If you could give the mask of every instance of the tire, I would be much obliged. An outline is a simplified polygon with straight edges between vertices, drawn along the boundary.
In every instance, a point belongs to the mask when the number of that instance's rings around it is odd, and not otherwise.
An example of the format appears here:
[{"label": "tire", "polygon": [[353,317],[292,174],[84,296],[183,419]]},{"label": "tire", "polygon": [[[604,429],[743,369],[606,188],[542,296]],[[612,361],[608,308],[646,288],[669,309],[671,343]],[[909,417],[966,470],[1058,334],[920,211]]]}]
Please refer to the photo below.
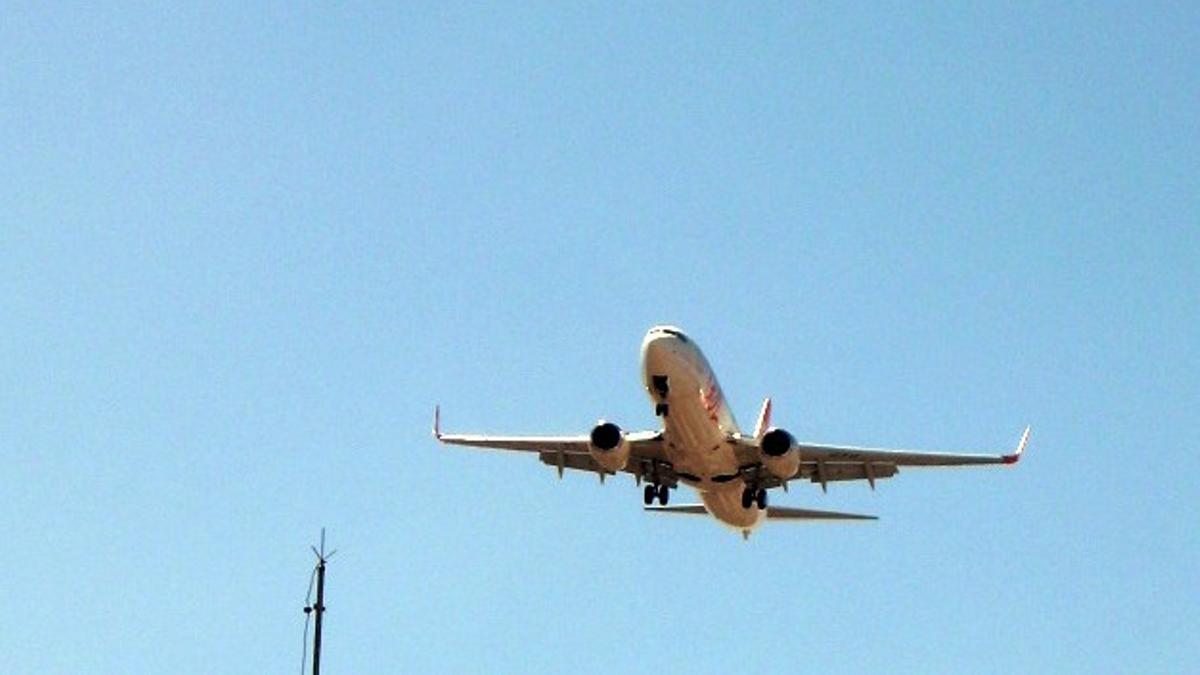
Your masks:
[{"label": "tire", "polygon": [[669,487],[666,485],[659,486],[657,494],[659,502],[662,506],[666,506],[669,502],[670,492]]},{"label": "tire", "polygon": [[754,500],[754,491],[748,487],[743,490],[741,502],[744,509],[749,509],[751,505]]},{"label": "tire", "polygon": [[644,504],[647,506],[653,504],[656,494],[656,490],[654,485],[647,484],[644,489]]},{"label": "tire", "polygon": [[755,500],[759,509],[766,509],[768,505],[768,495],[767,490],[763,489],[758,489]]}]

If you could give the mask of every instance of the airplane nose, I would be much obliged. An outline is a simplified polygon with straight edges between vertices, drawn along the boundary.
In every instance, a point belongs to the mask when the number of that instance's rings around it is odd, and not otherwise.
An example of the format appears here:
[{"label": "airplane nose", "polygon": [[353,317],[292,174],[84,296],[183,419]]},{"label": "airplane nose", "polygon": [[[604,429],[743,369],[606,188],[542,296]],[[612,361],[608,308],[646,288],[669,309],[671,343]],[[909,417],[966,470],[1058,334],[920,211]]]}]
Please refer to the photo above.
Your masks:
[{"label": "airplane nose", "polygon": [[645,336],[642,346],[642,351],[643,357],[655,356],[659,354],[667,347],[667,343],[671,341],[671,337],[660,332],[652,331]]},{"label": "airplane nose", "polygon": [[659,331],[653,330],[646,335],[642,345],[642,360],[645,367],[650,370],[661,370],[664,362],[670,355],[678,344],[677,338]]},{"label": "airplane nose", "polygon": [[647,361],[660,349],[655,344],[658,338],[652,331],[646,335],[641,346],[641,354],[643,362]]},{"label": "airplane nose", "polygon": [[658,352],[660,348],[656,343],[660,337],[651,332],[645,336],[641,346],[642,361],[646,361]]}]

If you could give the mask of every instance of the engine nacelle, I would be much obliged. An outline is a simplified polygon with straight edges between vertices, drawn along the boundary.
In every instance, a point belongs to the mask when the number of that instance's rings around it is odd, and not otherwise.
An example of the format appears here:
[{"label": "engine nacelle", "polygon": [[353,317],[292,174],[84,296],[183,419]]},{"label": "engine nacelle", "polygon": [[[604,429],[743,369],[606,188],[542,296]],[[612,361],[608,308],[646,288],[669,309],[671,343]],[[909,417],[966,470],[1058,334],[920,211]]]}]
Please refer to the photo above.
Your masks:
[{"label": "engine nacelle", "polygon": [[760,442],[760,452],[763,464],[772,475],[782,480],[790,480],[795,476],[799,468],[800,460],[799,452],[794,437],[787,431],[777,428],[772,428],[765,433]]},{"label": "engine nacelle", "polygon": [[589,442],[589,451],[594,460],[601,466],[607,470],[615,473],[623,470],[630,456],[630,445],[625,434],[616,424],[602,420],[590,431]]}]

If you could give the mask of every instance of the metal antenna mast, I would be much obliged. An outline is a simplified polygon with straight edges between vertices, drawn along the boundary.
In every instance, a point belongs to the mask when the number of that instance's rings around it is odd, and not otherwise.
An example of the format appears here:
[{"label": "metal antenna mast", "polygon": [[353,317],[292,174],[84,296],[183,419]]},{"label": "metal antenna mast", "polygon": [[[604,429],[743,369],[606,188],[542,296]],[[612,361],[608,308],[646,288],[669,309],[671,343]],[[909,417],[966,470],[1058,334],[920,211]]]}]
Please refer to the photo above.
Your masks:
[{"label": "metal antenna mast", "polygon": [[324,586],[327,561],[335,554],[336,550],[325,553],[325,528],[321,529],[320,551],[315,547],[310,547],[318,559],[316,570],[317,596],[315,604],[304,607],[305,614],[315,614],[315,625],[313,647],[313,666],[312,671],[313,675],[320,675],[320,664],[322,637],[322,619],[325,611],[324,596]]}]

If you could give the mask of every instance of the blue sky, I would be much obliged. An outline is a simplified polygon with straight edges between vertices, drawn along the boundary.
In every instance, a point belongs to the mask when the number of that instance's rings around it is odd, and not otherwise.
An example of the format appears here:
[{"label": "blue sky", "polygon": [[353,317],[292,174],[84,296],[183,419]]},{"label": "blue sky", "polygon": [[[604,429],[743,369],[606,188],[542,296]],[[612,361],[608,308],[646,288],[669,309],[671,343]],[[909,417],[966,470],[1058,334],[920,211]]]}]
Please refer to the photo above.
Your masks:
[{"label": "blue sky", "polygon": [[[324,524],[338,553],[330,569],[326,672],[596,672],[628,671],[1177,672],[1200,669],[1197,410],[1200,406],[1200,131],[1200,12],[1190,3],[1092,6],[666,4],[304,8],[264,3],[68,8],[26,2],[4,9],[0,29],[0,489],[4,552],[0,658],[7,672],[297,672],[311,544]],[[747,542],[707,520],[645,516],[631,481],[555,475],[532,458],[438,448],[427,434],[435,402],[451,430],[582,433],[601,416],[634,430],[655,424],[638,379],[637,350],[646,327],[678,322],[701,343],[744,425],[764,395],[775,397],[777,421],[805,440],[950,449],[1007,450],[1032,423],[1030,453],[1016,470],[908,471],[871,492],[865,485],[799,486],[775,502],[880,514],[873,525],[764,528]]]}]

